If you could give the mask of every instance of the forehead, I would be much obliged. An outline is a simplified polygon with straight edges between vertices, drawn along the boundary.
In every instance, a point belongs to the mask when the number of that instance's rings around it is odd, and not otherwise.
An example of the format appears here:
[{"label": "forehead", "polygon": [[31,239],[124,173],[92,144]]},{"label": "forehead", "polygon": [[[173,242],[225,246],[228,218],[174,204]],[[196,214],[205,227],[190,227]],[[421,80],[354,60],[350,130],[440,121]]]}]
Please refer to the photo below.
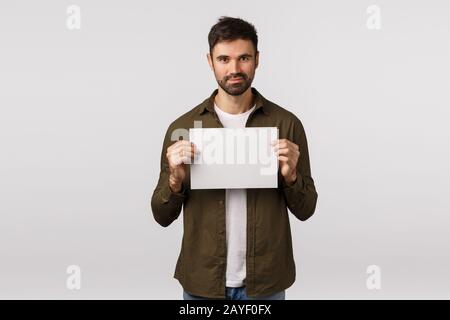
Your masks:
[{"label": "forehead", "polygon": [[225,55],[231,57],[238,56],[243,54],[247,54],[254,55],[254,49],[253,44],[251,40],[237,39],[238,40],[226,41],[221,41],[216,44],[213,49],[213,56]]}]

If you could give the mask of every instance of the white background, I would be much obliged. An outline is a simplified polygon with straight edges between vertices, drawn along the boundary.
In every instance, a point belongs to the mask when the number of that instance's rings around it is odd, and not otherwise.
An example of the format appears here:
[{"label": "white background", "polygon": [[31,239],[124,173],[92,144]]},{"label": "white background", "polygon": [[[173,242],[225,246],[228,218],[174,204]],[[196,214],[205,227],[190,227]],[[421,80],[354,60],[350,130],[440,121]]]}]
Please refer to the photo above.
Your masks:
[{"label": "white background", "polygon": [[[308,139],[312,173],[319,196],[315,215],[305,222],[291,218],[298,281],[286,292],[286,299],[336,299],[450,298],[449,221],[449,142],[450,6],[448,1],[246,1],[0,1],[0,195],[0,298],[48,299],[182,299],[182,288],[172,277],[182,238],[182,218],[164,229],[155,222],[150,211],[150,198],[157,181],[162,140],[169,123],[204,100],[217,86],[206,60],[208,31],[221,15],[239,16],[255,24],[259,35],[260,64],[253,85],[267,98],[295,113],[304,125]],[[66,289],[66,267],[75,264],[82,269],[81,291]],[[81,30],[66,29],[66,8],[73,3],[81,7]],[[381,291],[366,288],[367,267],[374,264],[381,267]],[[366,7],[375,4],[381,8],[381,30],[368,30]]]}]

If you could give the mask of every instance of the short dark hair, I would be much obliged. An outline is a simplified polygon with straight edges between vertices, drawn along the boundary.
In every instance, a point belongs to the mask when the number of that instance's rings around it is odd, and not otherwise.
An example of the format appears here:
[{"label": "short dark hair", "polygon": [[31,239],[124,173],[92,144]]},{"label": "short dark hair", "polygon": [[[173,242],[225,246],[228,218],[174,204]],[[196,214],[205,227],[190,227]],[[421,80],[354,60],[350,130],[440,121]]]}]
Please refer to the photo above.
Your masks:
[{"label": "short dark hair", "polygon": [[239,39],[249,40],[254,44],[255,53],[258,52],[257,46],[258,42],[257,32],[254,26],[250,23],[240,18],[236,18],[224,16],[221,16],[218,21],[211,29],[208,35],[209,48],[211,54],[214,47],[218,42],[225,41],[231,41]]}]

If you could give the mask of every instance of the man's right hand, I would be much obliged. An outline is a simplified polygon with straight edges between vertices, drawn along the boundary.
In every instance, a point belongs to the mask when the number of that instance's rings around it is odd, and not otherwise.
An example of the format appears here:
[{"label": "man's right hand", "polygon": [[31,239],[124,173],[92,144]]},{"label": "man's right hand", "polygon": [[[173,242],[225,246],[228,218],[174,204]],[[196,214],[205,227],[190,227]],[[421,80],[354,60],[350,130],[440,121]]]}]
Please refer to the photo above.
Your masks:
[{"label": "man's right hand", "polygon": [[180,140],[168,147],[167,151],[166,156],[168,160],[170,173],[169,180],[169,186],[172,192],[180,192],[182,189],[182,183],[185,177],[186,173],[185,168],[185,164],[190,164],[194,158],[194,156],[197,151],[194,144],[191,142],[183,140]]}]

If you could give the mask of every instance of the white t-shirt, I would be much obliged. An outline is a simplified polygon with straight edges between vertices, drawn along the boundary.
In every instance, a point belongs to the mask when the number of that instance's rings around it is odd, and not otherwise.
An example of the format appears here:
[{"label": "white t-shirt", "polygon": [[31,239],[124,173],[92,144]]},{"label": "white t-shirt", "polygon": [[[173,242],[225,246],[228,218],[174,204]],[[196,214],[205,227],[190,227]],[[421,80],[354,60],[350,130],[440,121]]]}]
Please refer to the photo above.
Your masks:
[{"label": "white t-shirt", "polygon": [[[246,189],[226,189],[226,231],[227,253],[226,284],[227,287],[241,287],[246,276],[246,249],[247,243],[246,239],[247,217],[247,194]],[[244,128],[250,114],[255,108],[255,106],[243,113],[237,114],[233,114],[227,113],[222,110],[216,105],[214,105],[215,110],[222,124],[226,128]]]}]

